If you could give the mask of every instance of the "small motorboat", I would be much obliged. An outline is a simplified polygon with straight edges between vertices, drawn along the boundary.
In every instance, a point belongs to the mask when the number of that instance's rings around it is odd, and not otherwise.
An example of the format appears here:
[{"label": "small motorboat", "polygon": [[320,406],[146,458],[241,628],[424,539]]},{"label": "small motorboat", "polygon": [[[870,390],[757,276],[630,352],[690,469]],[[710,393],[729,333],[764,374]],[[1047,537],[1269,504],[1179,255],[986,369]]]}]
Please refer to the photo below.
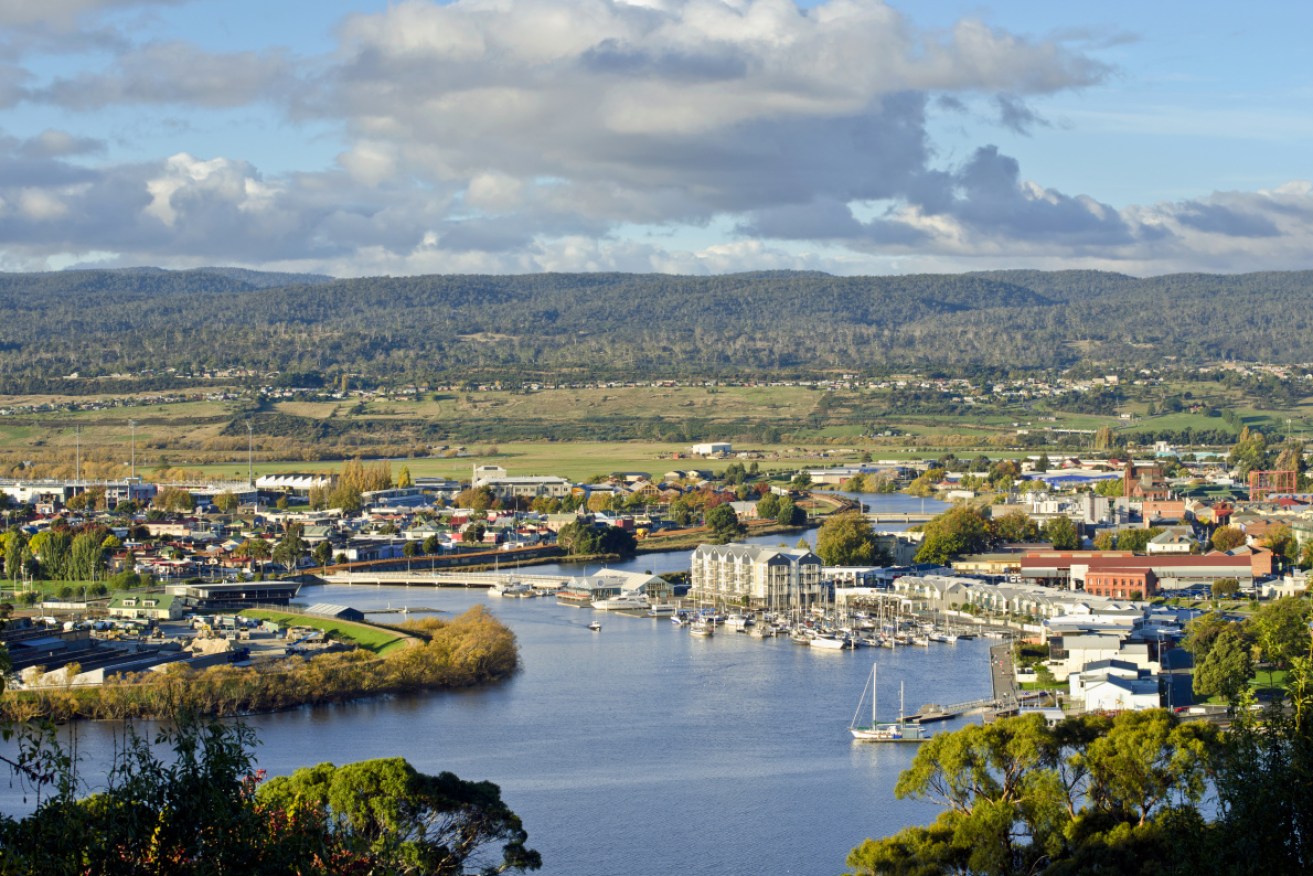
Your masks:
[{"label": "small motorboat", "polygon": [[588,629],[594,632],[600,632],[602,628],[601,623],[597,621],[593,621],[588,624]]}]

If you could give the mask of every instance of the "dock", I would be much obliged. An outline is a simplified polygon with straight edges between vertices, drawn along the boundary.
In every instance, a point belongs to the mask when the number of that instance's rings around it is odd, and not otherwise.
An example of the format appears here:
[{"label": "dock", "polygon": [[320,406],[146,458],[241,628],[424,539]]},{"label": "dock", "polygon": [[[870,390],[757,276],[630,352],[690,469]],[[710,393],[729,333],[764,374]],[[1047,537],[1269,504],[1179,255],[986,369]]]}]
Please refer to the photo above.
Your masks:
[{"label": "dock", "polygon": [[915,723],[922,724],[931,723],[948,720],[970,714],[979,714],[996,709],[999,704],[995,698],[982,698],[974,700],[943,706],[933,704],[922,706],[921,711],[915,714],[905,716],[904,720]]}]

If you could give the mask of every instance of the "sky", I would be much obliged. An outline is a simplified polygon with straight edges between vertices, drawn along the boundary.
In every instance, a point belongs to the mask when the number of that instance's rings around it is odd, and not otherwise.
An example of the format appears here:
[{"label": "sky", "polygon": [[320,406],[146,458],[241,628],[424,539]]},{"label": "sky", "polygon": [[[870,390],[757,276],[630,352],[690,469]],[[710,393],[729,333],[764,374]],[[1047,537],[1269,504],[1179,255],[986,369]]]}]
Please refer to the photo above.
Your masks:
[{"label": "sky", "polygon": [[1136,274],[1313,269],[1313,66],[1305,61],[1313,4],[1110,1],[1104,3],[797,0],[0,0],[0,271],[88,267],[225,265],[348,276],[569,271],[708,273],[793,269],[856,275],[1032,268],[1090,268]]}]

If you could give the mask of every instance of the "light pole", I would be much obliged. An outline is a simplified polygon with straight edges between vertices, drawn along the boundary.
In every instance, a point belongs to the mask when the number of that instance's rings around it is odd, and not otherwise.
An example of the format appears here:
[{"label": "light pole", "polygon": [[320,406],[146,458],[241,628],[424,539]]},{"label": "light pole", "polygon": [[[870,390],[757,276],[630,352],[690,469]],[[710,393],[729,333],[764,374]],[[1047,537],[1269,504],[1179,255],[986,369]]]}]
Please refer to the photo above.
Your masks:
[{"label": "light pole", "polygon": [[131,476],[134,481],[136,477],[135,470],[135,430],[136,424],[135,420],[130,420],[129,423],[131,430]]},{"label": "light pole", "polygon": [[248,484],[254,486],[253,469],[253,426],[249,420],[246,421],[246,426],[248,433]]}]

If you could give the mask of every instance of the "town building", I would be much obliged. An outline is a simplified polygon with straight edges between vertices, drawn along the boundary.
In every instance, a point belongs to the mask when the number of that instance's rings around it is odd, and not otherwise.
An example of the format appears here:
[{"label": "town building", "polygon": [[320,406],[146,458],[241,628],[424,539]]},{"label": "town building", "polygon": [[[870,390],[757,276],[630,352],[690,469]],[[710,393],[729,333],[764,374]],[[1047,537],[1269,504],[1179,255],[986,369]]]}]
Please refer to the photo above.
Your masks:
[{"label": "town building", "polygon": [[703,603],[725,602],[753,608],[780,609],[809,606],[820,600],[823,592],[822,560],[810,550],[774,548],[756,545],[727,544],[723,545],[698,545],[692,557],[690,598]]}]

